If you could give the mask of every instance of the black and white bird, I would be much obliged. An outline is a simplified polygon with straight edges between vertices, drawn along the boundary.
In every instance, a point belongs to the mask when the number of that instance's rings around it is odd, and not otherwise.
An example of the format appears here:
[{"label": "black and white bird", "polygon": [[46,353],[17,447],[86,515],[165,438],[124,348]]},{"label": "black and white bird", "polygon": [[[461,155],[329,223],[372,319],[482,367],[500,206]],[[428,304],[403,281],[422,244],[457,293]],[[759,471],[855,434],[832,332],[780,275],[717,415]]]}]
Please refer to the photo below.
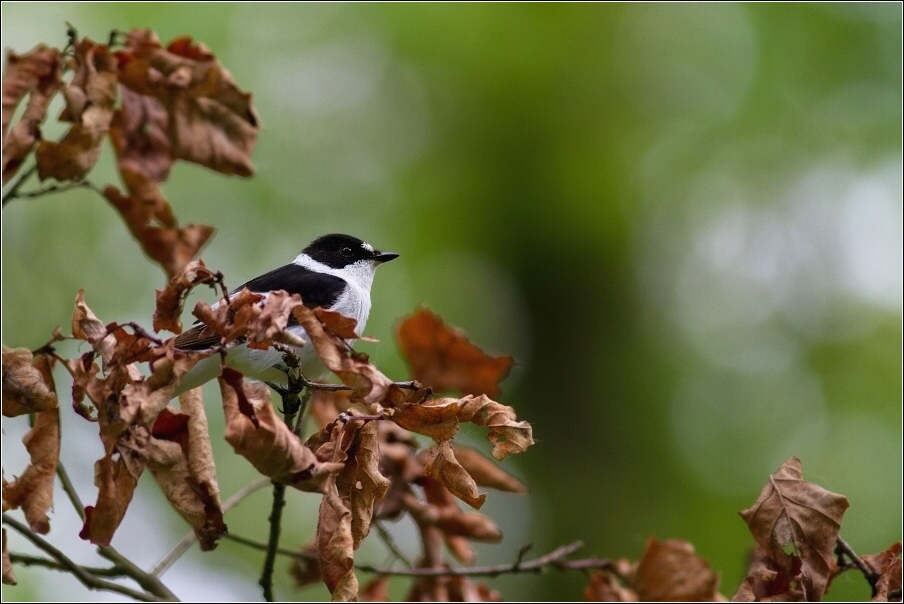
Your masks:
[{"label": "black and white bird", "polygon": [[[370,244],[351,236],[340,234],[329,234],[318,238],[306,247],[292,262],[251,280],[232,291],[230,298],[246,288],[255,293],[266,294],[271,291],[284,290],[291,294],[299,294],[306,306],[327,308],[357,320],[356,332],[362,335],[371,307],[370,292],[376,269],[379,265],[399,257],[397,253],[376,251]],[[287,380],[284,369],[282,353],[272,348],[265,350],[252,349],[243,344],[228,350],[225,364],[253,379],[285,385]],[[198,362],[182,379],[174,394],[178,395],[214,379],[220,374],[221,360],[218,354]],[[204,324],[198,324],[176,337],[175,347],[186,350],[200,350],[213,347],[221,341],[216,334],[201,338]],[[302,372],[310,379],[317,379],[325,370],[312,345],[308,343],[297,350],[302,363]],[[308,342],[304,329],[298,324],[290,325],[289,329]]]}]

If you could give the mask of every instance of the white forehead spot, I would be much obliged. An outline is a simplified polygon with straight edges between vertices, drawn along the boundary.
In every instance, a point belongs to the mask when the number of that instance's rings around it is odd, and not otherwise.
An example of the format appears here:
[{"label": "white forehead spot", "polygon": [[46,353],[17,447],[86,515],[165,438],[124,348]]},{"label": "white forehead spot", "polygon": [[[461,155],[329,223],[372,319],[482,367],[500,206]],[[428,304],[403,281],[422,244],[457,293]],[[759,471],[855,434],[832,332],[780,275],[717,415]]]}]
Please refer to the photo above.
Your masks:
[{"label": "white forehead spot", "polygon": [[368,251],[372,253],[374,252],[374,248],[368,243],[364,242],[362,242],[362,247]]}]

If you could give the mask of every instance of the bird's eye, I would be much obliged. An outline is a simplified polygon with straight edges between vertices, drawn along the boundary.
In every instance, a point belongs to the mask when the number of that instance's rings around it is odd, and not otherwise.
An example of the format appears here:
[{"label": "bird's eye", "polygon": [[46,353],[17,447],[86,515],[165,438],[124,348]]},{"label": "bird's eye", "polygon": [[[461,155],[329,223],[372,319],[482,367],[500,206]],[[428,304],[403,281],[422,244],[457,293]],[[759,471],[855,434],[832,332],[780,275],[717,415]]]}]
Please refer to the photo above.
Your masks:
[{"label": "bird's eye", "polygon": [[350,257],[352,254],[352,249],[349,247],[344,247],[340,249],[340,254],[346,257]]}]

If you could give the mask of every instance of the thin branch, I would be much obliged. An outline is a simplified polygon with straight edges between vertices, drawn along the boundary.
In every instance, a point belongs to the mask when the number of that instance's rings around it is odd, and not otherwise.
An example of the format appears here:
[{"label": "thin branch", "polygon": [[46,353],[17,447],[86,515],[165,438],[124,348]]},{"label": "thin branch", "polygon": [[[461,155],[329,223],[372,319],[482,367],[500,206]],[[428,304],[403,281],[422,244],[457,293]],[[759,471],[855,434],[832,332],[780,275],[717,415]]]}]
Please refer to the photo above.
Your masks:
[{"label": "thin branch", "polygon": [[[504,574],[515,574],[523,572],[540,572],[550,567],[565,571],[572,570],[607,569],[612,568],[612,562],[607,559],[592,558],[577,560],[564,560],[583,546],[583,542],[578,541],[560,547],[536,559],[512,563],[488,566],[452,568],[420,568],[400,569],[356,563],[355,568],[361,571],[390,576],[423,577],[480,576],[493,577]],[[225,538],[255,549],[264,550],[268,549],[268,544],[238,535],[230,534]],[[281,548],[277,548],[277,554],[308,561],[318,559],[316,554]]]},{"label": "thin branch", "polygon": [[27,179],[35,173],[37,169],[37,163],[21,174],[2,197],[2,207],[6,206],[8,202],[18,197],[18,191]]},{"label": "thin branch", "polygon": [[[864,576],[871,588],[873,597],[877,596],[877,585],[880,575],[875,572],[860,558],[849,544],[842,538],[839,535],[836,542],[835,552],[839,560],[839,566],[846,566],[849,568],[857,568]],[[843,559],[845,556],[850,559],[852,566],[843,565]]]},{"label": "thin branch", "polygon": [[[98,545],[98,552],[101,556],[114,563],[114,567],[123,570],[122,574],[127,575],[138,583],[143,589],[163,600],[177,601],[176,595],[154,575],[147,573],[113,547],[109,545]],[[85,508],[63,464],[59,462],[57,466],[57,475],[60,480],[61,485],[80,518],[85,521]]]},{"label": "thin branch", "polygon": [[[158,577],[168,570],[180,557],[186,553],[197,540],[197,537],[194,531],[189,531],[172,550],[163,557],[148,573]],[[265,477],[252,482],[238,491],[227,500],[222,506],[222,512],[225,513],[253,493],[269,485],[271,481]]]},{"label": "thin branch", "polygon": [[380,520],[376,520],[372,525],[376,530],[381,540],[397,560],[399,560],[404,564],[406,568],[411,568],[413,565],[409,558],[405,556],[403,552],[399,549],[392,536]]},{"label": "thin branch", "polygon": [[18,193],[12,198],[17,199],[27,199],[39,197],[46,195],[65,192],[77,188],[88,188],[102,193],[98,188],[91,183],[85,180],[73,182],[56,184],[32,191]]},{"label": "thin branch", "polygon": [[[24,566],[35,566],[69,573],[69,569],[57,561],[47,558],[10,552],[10,560],[14,563],[20,564]],[[81,566],[85,571],[97,577],[105,577],[114,578],[126,576],[122,569],[114,566],[106,568]]]},{"label": "thin branch", "polygon": [[139,591],[99,577],[93,574],[83,567],[77,564],[55,547],[24,525],[7,514],[2,514],[2,522],[14,529],[34,545],[47,554],[61,566],[63,570],[70,573],[89,589],[96,590],[106,590],[122,594],[139,601],[147,602],[178,601],[175,597],[167,598]]},{"label": "thin branch", "polygon": [[136,582],[144,589],[148,592],[155,595],[160,601],[178,601],[178,599],[172,591],[156,577],[146,572],[111,546],[107,545],[99,545],[98,552],[101,556],[114,563],[114,565],[122,569],[126,575]]},{"label": "thin branch", "polygon": [[62,487],[83,523],[86,519],[84,506],[71,480],[62,463],[58,462],[56,472]]},{"label": "thin branch", "polygon": [[[280,536],[282,511],[286,504],[285,494],[286,490],[286,485],[273,481],[273,498],[269,520],[269,531],[268,542],[259,583],[263,591],[264,598],[268,602],[275,601],[273,590],[273,575]],[[278,391],[282,399],[283,419],[289,430],[294,430],[296,415],[303,416],[305,412],[309,396],[298,397],[308,382],[301,372],[300,361],[295,350],[284,351],[283,357],[289,367],[287,374],[288,380],[287,389]]]},{"label": "thin branch", "polygon": [[281,527],[281,521],[282,511],[285,505],[285,484],[273,482],[273,498],[269,520],[270,527],[268,541],[265,551],[266,553],[259,583],[263,590],[264,599],[268,602],[275,602],[272,581]]}]

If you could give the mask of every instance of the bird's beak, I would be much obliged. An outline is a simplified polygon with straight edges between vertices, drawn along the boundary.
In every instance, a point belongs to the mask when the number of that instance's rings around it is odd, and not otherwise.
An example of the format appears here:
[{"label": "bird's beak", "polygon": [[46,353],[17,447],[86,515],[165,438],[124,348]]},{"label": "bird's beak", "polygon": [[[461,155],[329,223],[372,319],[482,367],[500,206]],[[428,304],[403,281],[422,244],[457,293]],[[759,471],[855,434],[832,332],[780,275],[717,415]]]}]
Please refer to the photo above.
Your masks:
[{"label": "bird's beak", "polygon": [[392,260],[398,257],[399,255],[398,253],[390,252],[377,252],[372,259],[379,263],[384,263]]}]

